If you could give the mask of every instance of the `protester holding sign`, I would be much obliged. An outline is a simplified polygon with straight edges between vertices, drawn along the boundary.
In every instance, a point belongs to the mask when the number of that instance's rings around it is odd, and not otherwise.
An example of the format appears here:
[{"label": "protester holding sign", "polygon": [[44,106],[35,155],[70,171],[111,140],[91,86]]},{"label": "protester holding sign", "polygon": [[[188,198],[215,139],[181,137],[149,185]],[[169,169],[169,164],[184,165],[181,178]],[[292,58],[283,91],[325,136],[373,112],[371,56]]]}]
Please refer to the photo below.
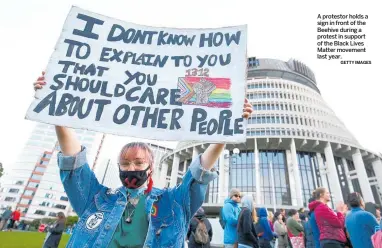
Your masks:
[{"label": "protester holding sign", "polygon": [[[154,172],[153,153],[145,143],[131,143],[124,146],[121,150],[119,157],[119,168],[120,178],[123,186],[114,191],[100,184],[90,168],[86,159],[86,148],[81,146],[76,137],[69,128],[56,126],[56,131],[61,150],[58,156],[58,164],[63,185],[73,207],[76,212],[81,218],[69,242],[67,247],[183,247],[190,220],[202,204],[204,199],[208,183],[215,179],[217,174],[213,167],[224,147],[224,144],[211,144],[204,153],[193,161],[183,179],[182,183],[175,188],[163,189],[153,188],[152,176]],[[243,110],[243,117],[248,118],[252,112],[252,106],[246,101]],[[44,76],[40,76],[35,84],[35,89],[41,89],[46,84]]]},{"label": "protester holding sign", "polygon": [[[81,217],[67,247],[183,247],[190,220],[203,203],[208,183],[218,176],[213,167],[224,147],[225,142],[238,143],[246,141],[246,119],[252,112],[252,107],[245,98],[247,61],[246,56],[246,25],[213,29],[185,29],[150,27],[126,22],[87,11],[73,6],[68,15],[44,75],[35,83],[36,95],[26,114],[27,119],[55,125],[61,151],[58,155],[58,165],[65,190],[76,213]],[[81,146],[69,127],[119,135],[123,135],[161,140],[187,140],[213,142],[202,155],[194,159],[180,185],[175,188],[160,190],[153,187],[154,160],[152,151],[145,143],[129,143],[121,149],[118,161],[120,178],[123,186],[116,190],[109,189],[99,183],[90,168],[86,159],[86,148]]]}]

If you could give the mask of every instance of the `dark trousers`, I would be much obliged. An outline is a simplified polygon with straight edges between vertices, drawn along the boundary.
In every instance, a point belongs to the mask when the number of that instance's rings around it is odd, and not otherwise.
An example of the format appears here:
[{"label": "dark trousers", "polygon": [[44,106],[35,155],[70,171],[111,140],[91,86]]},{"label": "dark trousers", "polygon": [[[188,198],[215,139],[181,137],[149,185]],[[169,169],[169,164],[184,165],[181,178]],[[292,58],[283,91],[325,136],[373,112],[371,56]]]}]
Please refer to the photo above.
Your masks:
[{"label": "dark trousers", "polygon": [[15,222],[15,220],[11,219],[9,224],[8,225],[8,229],[10,229],[14,228]]},{"label": "dark trousers", "polygon": [[345,246],[346,245],[338,241],[334,240],[321,240],[320,243],[320,247],[323,248],[344,248]]},{"label": "dark trousers", "polygon": [[259,239],[259,247],[262,248],[272,248],[270,241],[265,239]]}]

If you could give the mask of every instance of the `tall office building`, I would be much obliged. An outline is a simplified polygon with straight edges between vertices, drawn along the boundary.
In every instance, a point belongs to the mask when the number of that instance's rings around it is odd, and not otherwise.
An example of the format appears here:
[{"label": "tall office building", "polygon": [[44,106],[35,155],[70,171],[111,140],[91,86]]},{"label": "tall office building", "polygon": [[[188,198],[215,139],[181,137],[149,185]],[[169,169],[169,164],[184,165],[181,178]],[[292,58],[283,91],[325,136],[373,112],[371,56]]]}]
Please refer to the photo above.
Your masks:
[{"label": "tall office building", "polygon": [[[6,173],[1,180],[0,199],[1,212],[7,207],[18,208],[23,212],[23,219],[30,220],[50,217],[54,217],[61,211],[68,215],[70,208],[70,204],[60,180],[57,162],[57,155],[59,148],[54,128],[55,126],[39,123],[32,132],[24,148],[15,162]],[[84,130],[75,130],[77,136],[81,143],[87,147],[87,153],[89,161],[96,161],[104,139],[104,135],[90,131]],[[90,168],[95,167],[95,163],[90,163]]]}]

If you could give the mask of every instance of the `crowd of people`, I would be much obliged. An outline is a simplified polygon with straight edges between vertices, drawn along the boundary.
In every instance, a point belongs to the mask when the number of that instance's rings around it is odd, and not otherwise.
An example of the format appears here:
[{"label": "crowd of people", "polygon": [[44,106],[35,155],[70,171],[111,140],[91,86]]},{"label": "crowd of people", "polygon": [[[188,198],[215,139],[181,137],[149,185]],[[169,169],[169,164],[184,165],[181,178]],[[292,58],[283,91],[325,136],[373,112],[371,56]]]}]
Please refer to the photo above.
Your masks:
[{"label": "crowd of people", "polygon": [[[43,248],[57,248],[60,242],[62,234],[65,230],[66,216],[62,211],[57,214],[57,219],[54,223],[50,225],[45,228],[47,233],[47,234],[43,243]],[[0,231],[11,231],[16,229],[22,231],[26,231],[29,229],[29,225],[25,224],[23,220],[20,221],[21,213],[18,208],[13,211],[11,207],[8,207],[2,214],[0,217]]]},{"label": "crowd of people", "polygon": [[229,248],[237,247],[240,248],[249,248],[253,247],[260,248],[342,248],[346,247],[365,248],[382,247],[381,218],[380,206],[373,203],[365,203],[360,193],[356,192],[349,194],[346,205],[341,202],[336,205],[336,209],[332,210],[329,206],[331,199],[330,192],[324,188],[317,188],[312,194],[309,204],[309,210],[301,209],[297,210],[293,209],[289,210],[287,215],[284,208],[274,214],[263,207],[255,208],[255,201],[251,195],[247,195],[243,196],[238,189],[232,189],[228,199],[226,200],[221,212],[220,222],[224,230],[224,247]]},{"label": "crowd of people", "polygon": [[11,207],[8,207],[3,213],[1,216],[0,221],[0,231],[7,230],[13,230],[11,229],[16,228],[22,223],[19,223],[21,215],[21,213],[19,209],[17,209],[13,211]]}]

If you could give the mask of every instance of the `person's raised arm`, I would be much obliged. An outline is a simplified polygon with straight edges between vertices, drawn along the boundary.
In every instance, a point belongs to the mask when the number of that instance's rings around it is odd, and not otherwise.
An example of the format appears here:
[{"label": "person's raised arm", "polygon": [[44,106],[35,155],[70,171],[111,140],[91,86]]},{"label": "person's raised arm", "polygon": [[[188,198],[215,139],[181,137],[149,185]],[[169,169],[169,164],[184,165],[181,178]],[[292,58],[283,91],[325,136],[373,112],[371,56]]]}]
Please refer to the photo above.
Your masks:
[{"label": "person's raised arm", "polygon": [[59,126],[55,126],[56,133],[61,149],[63,155],[66,156],[74,156],[78,154],[81,150],[81,146],[75,134],[72,129],[64,127]]},{"label": "person's raised arm", "polygon": [[[59,126],[55,126],[57,138],[59,142],[63,155],[68,156],[73,156],[77,154],[81,151],[81,146],[74,133],[71,129],[64,127]],[[45,72],[42,72],[42,74],[34,83],[34,88],[36,91],[43,88],[46,84],[44,74],[45,76]]]},{"label": "person's raised arm", "polygon": [[[81,146],[73,130],[69,128],[59,126],[55,126],[56,134],[60,145],[61,151],[57,156],[61,180],[72,206],[77,214],[81,216],[93,199],[97,193],[104,187],[100,185],[93,172],[89,167],[86,157],[86,148]],[[37,90],[41,89],[47,84],[43,73],[34,84],[34,89]]]}]

